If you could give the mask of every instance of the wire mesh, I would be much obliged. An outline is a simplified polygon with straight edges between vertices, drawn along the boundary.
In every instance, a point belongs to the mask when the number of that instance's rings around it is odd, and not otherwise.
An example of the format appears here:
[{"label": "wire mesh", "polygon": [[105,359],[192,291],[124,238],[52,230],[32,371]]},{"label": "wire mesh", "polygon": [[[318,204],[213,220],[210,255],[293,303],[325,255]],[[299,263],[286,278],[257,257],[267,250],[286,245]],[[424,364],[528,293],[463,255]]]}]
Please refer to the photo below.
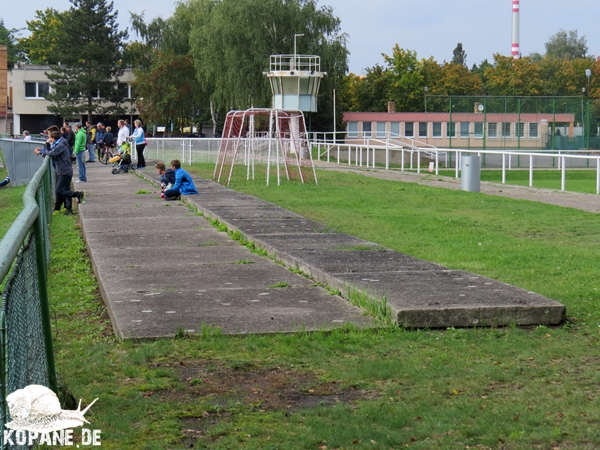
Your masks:
[{"label": "wire mesh", "polygon": [[[4,376],[6,393],[11,393],[32,384],[49,386],[49,376],[42,322],[40,303],[35,242],[30,232],[25,243],[18,255],[2,295],[2,313],[3,317],[2,336],[2,345],[4,365]],[[2,430],[9,420],[7,407],[3,398],[2,419]],[[17,444],[8,446],[12,448],[28,448]]]},{"label": "wire mesh", "polygon": [[[54,184],[53,166],[46,161],[33,177],[24,195],[24,208],[0,242],[0,265],[3,269],[0,282],[6,281],[1,297],[0,314],[0,419],[2,427],[11,419],[6,401],[6,395],[32,384],[39,384],[57,390],[53,355],[46,287],[47,265],[50,255],[49,223],[51,219]],[[4,442],[4,435],[0,432],[0,448],[24,449],[28,446]]]},{"label": "wire mesh", "polygon": [[[426,113],[434,115],[439,112],[448,114],[448,123],[453,123],[448,134],[454,138],[450,145],[465,148],[527,149],[554,150],[576,150],[587,151],[600,149],[600,102],[584,96],[578,97],[506,96],[439,96],[435,95],[426,97]],[[470,128],[469,123],[478,124]]]}]

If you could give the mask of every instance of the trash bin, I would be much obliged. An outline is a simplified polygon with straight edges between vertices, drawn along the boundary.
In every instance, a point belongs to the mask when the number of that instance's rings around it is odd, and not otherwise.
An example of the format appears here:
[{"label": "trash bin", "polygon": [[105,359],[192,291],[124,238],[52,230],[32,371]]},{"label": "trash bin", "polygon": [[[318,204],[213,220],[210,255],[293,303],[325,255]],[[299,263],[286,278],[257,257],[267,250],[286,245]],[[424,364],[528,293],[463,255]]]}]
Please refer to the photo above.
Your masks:
[{"label": "trash bin", "polygon": [[479,156],[461,156],[461,189],[470,192],[480,192],[480,160]]}]

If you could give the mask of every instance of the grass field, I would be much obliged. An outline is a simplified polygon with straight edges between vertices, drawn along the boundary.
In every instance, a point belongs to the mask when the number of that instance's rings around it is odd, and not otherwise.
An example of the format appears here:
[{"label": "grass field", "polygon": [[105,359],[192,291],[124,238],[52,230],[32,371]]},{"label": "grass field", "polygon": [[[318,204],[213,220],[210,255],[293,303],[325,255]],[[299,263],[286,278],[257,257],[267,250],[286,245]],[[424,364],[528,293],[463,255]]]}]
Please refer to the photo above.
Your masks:
[{"label": "grass field", "polygon": [[[0,189],[0,238],[4,235],[22,209],[23,205],[22,198],[26,187],[22,186],[15,188],[9,185]],[[8,174],[6,167],[0,167],[0,181],[5,179]]]},{"label": "grass field", "polygon": [[[566,171],[565,182],[565,189],[569,191],[588,193],[596,193],[596,184],[597,174],[595,169],[570,169]],[[535,170],[533,180],[533,187],[561,190],[561,170]],[[529,186],[529,170],[524,169],[506,171],[506,183],[525,186]],[[481,181],[487,181],[501,183],[502,179],[502,170],[481,169]],[[440,170],[439,175],[454,177],[456,172],[453,170]]]},{"label": "grass field", "polygon": [[[52,224],[52,255],[50,285],[57,365],[62,384],[79,399],[101,398],[88,415],[92,428],[102,428],[102,446],[111,449],[236,449],[439,449],[489,448],[498,449],[598,448],[600,444],[600,400],[597,387],[600,380],[600,327],[598,261],[600,216],[554,206],[337,173],[319,172],[319,186],[284,183],[281,187],[235,181],[235,189],[256,195],[331,227],[452,268],[463,269],[512,283],[566,303],[570,320],[563,326],[491,329],[406,330],[394,328],[359,330],[348,327],[336,331],[282,335],[226,336],[205,325],[199,335],[145,342],[119,342],[115,339],[94,278],[76,217],[54,216]],[[212,166],[192,166],[191,172],[212,175]]]}]

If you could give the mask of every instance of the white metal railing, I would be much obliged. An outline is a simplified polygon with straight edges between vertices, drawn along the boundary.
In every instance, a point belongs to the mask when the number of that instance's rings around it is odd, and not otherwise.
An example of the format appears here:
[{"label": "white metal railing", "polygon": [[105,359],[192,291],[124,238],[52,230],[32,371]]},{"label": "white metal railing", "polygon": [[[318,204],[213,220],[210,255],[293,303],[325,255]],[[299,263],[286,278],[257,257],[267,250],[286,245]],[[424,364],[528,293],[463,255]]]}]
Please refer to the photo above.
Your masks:
[{"label": "white metal railing", "polygon": [[[407,145],[399,145],[392,138],[377,146],[372,139],[363,144],[347,144],[313,134],[312,148],[316,147],[320,158],[326,158],[326,162],[376,168],[376,164],[382,164],[388,171],[391,164],[397,162],[402,172],[406,169],[421,172],[421,158],[429,159],[434,165],[433,170],[438,175],[440,166],[455,169],[455,177],[459,178],[462,154],[474,154],[485,157],[485,167],[502,169],[502,183],[506,184],[506,171],[518,166],[529,168],[529,186],[533,186],[534,169],[555,169],[561,171],[561,190],[566,190],[566,169],[596,168],[596,193],[600,195],[600,153],[582,154],[577,150],[539,151],[534,152],[510,150],[481,150],[449,148],[436,148]],[[183,164],[204,163],[216,163],[221,142],[221,138],[148,138],[145,153],[148,158],[157,159],[168,162],[172,159],[180,159]],[[521,159],[525,159],[525,164],[521,163]]]},{"label": "white metal railing", "polygon": [[376,161],[384,165],[385,169],[389,170],[390,164],[395,160],[400,167],[400,171],[404,171],[407,165],[406,157],[409,157],[408,170],[414,170],[415,164],[417,173],[421,172],[421,161],[422,157],[429,159],[434,163],[433,171],[438,175],[440,165],[448,168],[455,166],[455,177],[459,179],[459,171],[463,154],[475,154],[486,157],[485,167],[498,168],[502,170],[502,183],[506,184],[506,170],[512,170],[514,165],[520,165],[520,158],[526,158],[529,172],[529,186],[533,187],[534,169],[544,169],[553,168],[561,171],[561,190],[566,190],[566,176],[567,166],[573,169],[596,168],[596,193],[600,195],[600,153],[582,154],[577,150],[543,151],[489,150],[482,150],[450,148],[441,148],[401,147],[390,145],[388,140],[385,145],[374,145],[370,139],[366,144],[353,144],[313,141],[313,145],[317,148],[319,159],[326,158],[327,162],[368,167],[376,168]]}]

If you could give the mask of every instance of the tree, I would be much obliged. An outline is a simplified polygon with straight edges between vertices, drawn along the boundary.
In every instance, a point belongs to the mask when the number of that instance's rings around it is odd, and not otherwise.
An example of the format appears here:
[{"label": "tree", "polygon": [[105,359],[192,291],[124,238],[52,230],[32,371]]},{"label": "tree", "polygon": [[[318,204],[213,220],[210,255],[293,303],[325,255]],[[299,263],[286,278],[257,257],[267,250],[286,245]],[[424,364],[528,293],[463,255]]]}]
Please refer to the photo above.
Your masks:
[{"label": "tree", "polygon": [[113,11],[113,3],[105,0],[70,0],[73,6],[62,17],[62,32],[59,36],[56,47],[50,57],[61,64],[53,66],[53,70],[46,74],[51,82],[53,90],[47,97],[52,103],[47,110],[63,117],[71,117],[86,113],[91,122],[93,113],[101,115],[122,115],[125,109],[119,104],[123,96],[118,87],[118,78],[124,71],[122,62],[123,40],[127,37],[127,33],[117,31],[117,13]]},{"label": "tree", "polygon": [[460,65],[466,67],[466,57],[467,57],[466,53],[463,49],[463,46],[461,42],[459,42],[453,52],[452,64]]},{"label": "tree", "polygon": [[541,95],[543,91],[543,83],[540,74],[540,67],[528,57],[516,59],[510,56],[503,56],[495,53],[494,58],[495,63],[493,67],[488,67],[485,71],[488,92],[492,95],[521,96],[530,96]]},{"label": "tree", "polygon": [[400,48],[397,43],[393,49],[392,56],[383,55],[388,67],[392,79],[390,90],[390,99],[395,101],[397,110],[402,111],[419,111],[422,109],[423,89],[423,78],[418,69],[417,57],[416,52]]},{"label": "tree", "polygon": [[[196,7],[204,12],[199,20],[193,23],[190,35],[190,47],[197,70],[197,77],[205,90],[211,93],[212,110],[244,109],[251,106],[264,107],[271,105],[271,92],[268,80],[262,73],[269,68],[269,55],[274,54],[292,54],[294,49],[294,34],[304,34],[297,41],[299,54],[315,54],[321,57],[321,70],[328,73],[322,83],[321,91],[326,93],[330,103],[332,88],[340,83],[347,68],[347,50],[345,44],[345,35],[339,34],[340,22],[329,7],[318,8],[313,0],[256,0],[249,2],[234,0],[224,0],[217,2],[209,0],[191,0],[185,4],[179,4],[178,9]],[[332,117],[328,119],[330,127]]]},{"label": "tree", "polygon": [[548,42],[545,44],[546,50],[546,55],[553,58],[574,60],[572,59],[585,58],[588,50],[587,41],[584,35],[579,39],[577,30],[566,31],[562,29],[550,37]]},{"label": "tree", "polygon": [[472,73],[464,66],[453,63],[445,63],[442,69],[443,78],[442,78],[436,87],[437,92],[446,95],[480,95],[482,90],[482,84],[480,76]]},{"label": "tree", "polygon": [[57,64],[62,61],[56,60],[57,52],[57,44],[61,41],[64,28],[63,21],[63,17],[67,12],[59,12],[52,8],[48,8],[44,11],[36,10],[34,20],[27,21],[27,28],[31,33],[29,37],[19,39],[19,42],[29,61],[34,64]]},{"label": "tree", "polygon": [[190,55],[176,55],[171,51],[158,53],[149,70],[135,70],[136,79],[133,85],[138,97],[136,104],[144,121],[149,123],[169,125],[173,123],[175,131],[180,131],[184,125],[192,123],[198,117],[200,110],[199,104],[200,94],[195,77],[195,70],[193,61]]},{"label": "tree", "polygon": [[366,75],[361,77],[352,75],[351,84],[353,92],[353,99],[350,101],[353,106],[353,111],[376,112],[383,112],[387,110],[387,103],[390,98],[390,91],[392,79],[390,74],[385,68],[378,64],[374,66],[366,69]]},{"label": "tree", "polygon": [[0,19],[0,45],[4,45],[7,46],[8,59],[7,63],[7,67],[9,70],[19,61],[23,60],[22,51],[15,36],[15,32],[18,30],[12,29],[10,30],[6,28],[2,19]]}]

